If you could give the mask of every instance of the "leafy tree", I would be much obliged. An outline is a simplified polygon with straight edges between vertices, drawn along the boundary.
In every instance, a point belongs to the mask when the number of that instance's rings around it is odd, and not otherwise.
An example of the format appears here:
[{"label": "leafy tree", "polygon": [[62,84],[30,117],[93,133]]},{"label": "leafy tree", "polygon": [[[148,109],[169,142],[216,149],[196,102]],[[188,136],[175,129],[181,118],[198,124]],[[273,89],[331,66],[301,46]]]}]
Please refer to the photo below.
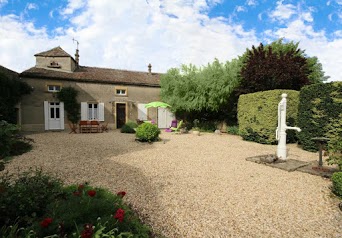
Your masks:
[{"label": "leafy tree", "polygon": [[23,95],[31,93],[32,89],[27,83],[22,81],[18,78],[10,77],[0,71],[0,120],[4,120],[10,123],[17,124],[16,118],[16,114],[15,107],[17,103],[19,103]]},{"label": "leafy tree", "polygon": [[242,80],[240,83],[239,91],[242,93],[249,93],[277,89],[287,89],[300,90],[301,87],[310,83],[308,76],[310,72],[309,69],[306,58],[300,56],[299,50],[290,49],[286,52],[281,52],[279,53],[273,52],[273,48],[269,45],[266,49],[261,43],[256,49],[253,45],[252,50],[248,50],[246,61],[241,71],[241,76]]},{"label": "leafy tree", "polygon": [[172,105],[172,110],[177,111],[190,112],[194,111],[198,112],[202,111],[217,112],[226,104],[231,93],[238,84],[238,76],[241,66],[241,62],[237,60],[228,61],[224,64],[215,59],[213,63],[209,63],[208,65],[201,68],[198,68],[192,65],[182,65],[181,70],[173,68],[169,70],[166,74],[161,76],[161,96],[162,100]]}]

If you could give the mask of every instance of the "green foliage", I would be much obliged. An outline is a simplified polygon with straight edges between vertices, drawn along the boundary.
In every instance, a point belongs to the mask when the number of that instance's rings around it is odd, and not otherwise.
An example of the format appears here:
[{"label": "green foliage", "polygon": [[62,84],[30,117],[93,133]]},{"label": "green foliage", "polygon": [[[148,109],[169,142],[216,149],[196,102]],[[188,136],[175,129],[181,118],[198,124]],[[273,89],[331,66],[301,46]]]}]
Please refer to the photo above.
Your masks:
[{"label": "green foliage", "polygon": [[[278,123],[278,105],[281,99],[281,93],[288,93],[287,102],[287,126],[296,126],[298,109],[299,93],[298,91],[290,90],[272,90],[270,91],[260,92],[249,94],[241,95],[238,104],[238,117],[240,134],[244,140],[253,141],[264,144],[277,144],[275,133]],[[296,142],[296,132],[293,130],[287,130],[287,142]]]},{"label": "green foliage", "polygon": [[5,121],[0,121],[0,159],[2,159],[10,155],[10,153],[12,146],[15,142],[15,136],[18,132],[18,127],[15,125],[8,123]]},{"label": "green foliage", "polygon": [[332,176],[331,178],[333,185],[332,189],[334,193],[338,196],[342,198],[342,172],[335,172]]},{"label": "green foliage", "polygon": [[[86,237],[111,237],[115,238],[124,237],[149,237],[150,231],[148,227],[142,224],[138,218],[128,206],[124,204],[122,198],[126,192],[121,192],[116,195],[114,195],[107,190],[100,188],[95,188],[85,184],[63,187],[60,180],[44,174],[39,170],[19,174],[17,177],[6,174],[1,175],[0,180],[0,225],[0,237]],[[91,236],[85,236],[87,234]]]},{"label": "green foliage", "polygon": [[125,125],[124,124],[120,131],[122,132],[120,133],[135,133],[135,128],[139,127],[138,126],[138,124],[137,123],[132,121],[128,121]]},{"label": "green foliage", "polygon": [[192,65],[182,65],[181,69],[171,69],[165,74],[161,76],[161,99],[171,105],[174,112],[179,111],[191,112],[192,111],[208,111],[217,112],[221,107],[227,103],[227,100],[238,83],[238,76],[241,66],[241,62],[238,60],[228,61],[224,64],[215,59],[213,63],[207,65],[201,68],[198,68]]},{"label": "green foliage", "polygon": [[41,170],[30,171],[19,174],[17,178],[12,182],[14,177],[7,174],[1,175],[0,180],[0,224],[13,224],[17,221],[19,225],[26,225],[30,224],[38,217],[42,216],[46,210],[46,207],[59,195],[62,185],[59,179],[56,179],[48,175],[43,174]]},{"label": "green foliage", "polygon": [[136,136],[139,141],[147,142],[151,142],[156,141],[159,139],[160,129],[155,125],[151,123],[144,123],[140,125],[139,125],[136,130]]},{"label": "green foliage", "polygon": [[329,157],[327,160],[329,164],[336,164],[339,168],[339,170],[342,170],[342,138],[340,137],[335,137],[331,140],[330,140],[328,145]]},{"label": "green foliage", "polygon": [[22,154],[32,149],[31,141],[32,142],[34,141],[30,139],[23,136],[19,134],[19,129],[16,125],[8,123],[5,121],[0,121],[0,171],[4,170],[4,164],[1,160],[2,160],[9,156],[13,156]]},{"label": "green foliage", "polygon": [[22,96],[26,94],[30,94],[32,91],[32,89],[27,83],[15,78],[10,78],[6,75],[0,72],[0,120],[4,120],[14,124],[17,123],[16,116],[16,112],[15,107],[17,103],[21,100]]},{"label": "green foliage", "polygon": [[342,82],[336,82],[332,83],[316,84],[304,87],[300,92],[300,96],[298,120],[298,125],[302,130],[302,132],[298,134],[299,140],[302,145],[303,149],[311,151],[317,151],[317,147],[315,143],[312,139],[314,137],[327,137],[334,141],[334,138],[341,141],[342,135]]},{"label": "green foliage", "polygon": [[239,127],[237,126],[227,126],[227,133],[233,135],[239,135]]},{"label": "green foliage", "polygon": [[63,87],[60,92],[57,93],[57,97],[60,101],[64,102],[64,107],[67,113],[67,116],[68,120],[74,124],[78,123],[78,122],[80,119],[80,110],[79,112],[80,105],[77,101],[77,99],[78,91],[72,87]]}]

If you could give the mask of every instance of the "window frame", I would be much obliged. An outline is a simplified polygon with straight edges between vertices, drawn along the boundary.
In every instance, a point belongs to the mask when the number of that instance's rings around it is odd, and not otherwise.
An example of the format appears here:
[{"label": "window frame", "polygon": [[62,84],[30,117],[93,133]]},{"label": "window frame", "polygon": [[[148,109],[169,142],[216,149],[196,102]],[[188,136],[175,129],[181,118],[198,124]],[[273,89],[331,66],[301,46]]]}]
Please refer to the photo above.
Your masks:
[{"label": "window frame", "polygon": [[[128,95],[128,91],[127,87],[115,87],[115,94],[116,96],[127,97]],[[124,91],[126,93],[120,93]],[[118,92],[119,90],[119,94]]]},{"label": "window frame", "polygon": [[[47,92],[52,93],[60,92],[62,88],[62,84],[58,83],[48,83],[47,82],[46,87]],[[50,87],[53,87],[53,90],[50,90]],[[56,87],[59,87],[59,90],[56,90]]]}]

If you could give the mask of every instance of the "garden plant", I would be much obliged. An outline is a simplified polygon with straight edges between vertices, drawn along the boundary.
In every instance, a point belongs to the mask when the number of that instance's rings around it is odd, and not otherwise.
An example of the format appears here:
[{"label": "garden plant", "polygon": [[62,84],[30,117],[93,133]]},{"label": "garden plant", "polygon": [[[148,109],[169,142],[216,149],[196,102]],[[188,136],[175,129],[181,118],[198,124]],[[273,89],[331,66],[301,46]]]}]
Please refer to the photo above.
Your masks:
[{"label": "garden plant", "polygon": [[142,224],[138,218],[128,206],[122,201],[127,192],[121,191],[114,195],[107,190],[102,188],[93,187],[84,182],[77,185],[64,186],[60,179],[44,173],[40,170],[32,170],[28,172],[21,173],[16,176],[4,174],[0,177],[0,225],[0,237],[80,237],[84,238],[99,237],[150,237],[150,231],[148,227]]}]

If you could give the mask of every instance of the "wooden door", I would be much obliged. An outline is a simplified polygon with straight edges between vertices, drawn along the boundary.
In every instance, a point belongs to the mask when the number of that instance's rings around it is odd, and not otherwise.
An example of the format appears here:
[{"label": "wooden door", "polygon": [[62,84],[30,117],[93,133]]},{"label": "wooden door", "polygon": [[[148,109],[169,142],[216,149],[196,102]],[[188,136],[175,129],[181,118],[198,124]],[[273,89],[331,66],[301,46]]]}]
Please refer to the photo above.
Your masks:
[{"label": "wooden door", "polygon": [[122,103],[117,103],[116,106],[116,122],[117,128],[121,128],[126,122],[126,104]]}]

